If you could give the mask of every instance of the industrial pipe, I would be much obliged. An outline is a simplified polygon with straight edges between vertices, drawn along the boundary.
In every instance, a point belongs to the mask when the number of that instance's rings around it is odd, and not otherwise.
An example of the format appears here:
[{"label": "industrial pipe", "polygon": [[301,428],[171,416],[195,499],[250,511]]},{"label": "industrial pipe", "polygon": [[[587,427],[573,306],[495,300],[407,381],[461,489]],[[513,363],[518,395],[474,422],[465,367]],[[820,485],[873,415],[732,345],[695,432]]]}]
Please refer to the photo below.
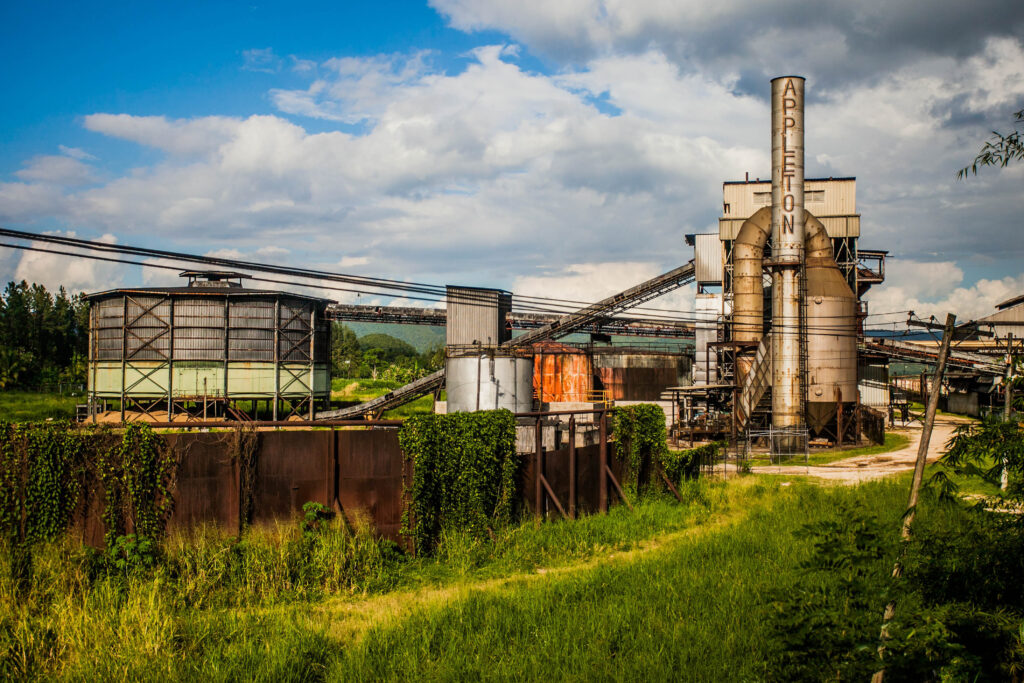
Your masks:
[{"label": "industrial pipe", "polygon": [[[771,230],[771,207],[764,207],[756,212],[743,223],[733,245],[733,341],[759,344],[763,335],[763,255]],[[736,369],[737,379],[741,386],[752,362],[753,352],[738,352]]]}]

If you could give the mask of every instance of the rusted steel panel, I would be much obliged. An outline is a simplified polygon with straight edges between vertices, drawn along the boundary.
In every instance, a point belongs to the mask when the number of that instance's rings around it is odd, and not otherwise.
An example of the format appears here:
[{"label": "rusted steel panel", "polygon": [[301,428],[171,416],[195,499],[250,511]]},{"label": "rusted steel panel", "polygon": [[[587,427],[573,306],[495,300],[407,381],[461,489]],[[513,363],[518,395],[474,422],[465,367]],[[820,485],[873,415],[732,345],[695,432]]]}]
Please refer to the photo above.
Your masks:
[{"label": "rusted steel panel", "polygon": [[174,509],[168,528],[186,530],[202,524],[217,524],[228,530],[237,530],[239,521],[239,477],[238,462],[231,456],[233,433],[182,433],[163,435],[169,447],[173,449],[179,462],[174,491]]},{"label": "rusted steel panel", "polygon": [[312,430],[288,432],[260,432],[259,437],[259,451],[257,457],[257,478],[254,495],[254,522],[265,522],[292,517],[300,512],[303,504],[311,501],[330,506],[332,501],[328,499],[328,482],[333,476],[333,464],[330,459],[330,445],[331,431]]},{"label": "rusted steel panel", "polygon": [[[576,490],[577,496],[576,509],[578,514],[590,514],[598,512],[600,508],[600,445],[576,447]],[[569,505],[569,474],[570,470],[569,449],[568,446],[545,453],[543,474],[556,495],[567,510]],[[522,499],[525,509],[532,514],[536,512],[533,501],[535,478],[535,459],[530,455],[521,455],[525,461],[521,479]],[[622,466],[615,454],[613,443],[609,443],[609,467],[618,480],[622,481]],[[548,512],[554,512],[556,507],[552,504],[548,504]]]},{"label": "rusted steel panel", "polygon": [[534,344],[534,364],[533,385],[534,391],[541,402],[586,402],[590,397],[593,387],[593,363],[590,356],[572,347],[556,343]]},{"label": "rusted steel panel", "polygon": [[397,430],[343,430],[334,432],[337,443],[337,497],[342,510],[349,516],[356,515],[361,511],[373,522],[379,534],[394,540],[399,540],[403,505],[402,479],[403,469],[403,456],[399,446]]}]

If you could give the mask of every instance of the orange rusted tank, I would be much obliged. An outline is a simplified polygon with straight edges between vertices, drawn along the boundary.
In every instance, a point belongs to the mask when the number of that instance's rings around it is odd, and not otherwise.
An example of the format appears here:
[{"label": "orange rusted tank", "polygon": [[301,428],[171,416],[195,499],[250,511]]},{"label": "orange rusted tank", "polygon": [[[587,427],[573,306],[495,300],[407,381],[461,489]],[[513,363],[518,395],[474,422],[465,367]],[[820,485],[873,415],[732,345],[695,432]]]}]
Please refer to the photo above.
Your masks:
[{"label": "orange rusted tank", "polygon": [[546,342],[534,345],[534,367],[533,384],[535,394],[541,402],[585,402],[591,397],[593,386],[593,365],[589,354],[574,347],[555,342]]}]

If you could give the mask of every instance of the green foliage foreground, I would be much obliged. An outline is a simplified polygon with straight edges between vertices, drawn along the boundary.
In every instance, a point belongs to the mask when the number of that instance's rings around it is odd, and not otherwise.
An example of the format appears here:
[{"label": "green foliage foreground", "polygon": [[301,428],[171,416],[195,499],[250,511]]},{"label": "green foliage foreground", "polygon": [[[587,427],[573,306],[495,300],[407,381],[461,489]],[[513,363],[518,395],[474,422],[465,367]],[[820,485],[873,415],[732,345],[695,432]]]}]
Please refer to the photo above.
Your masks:
[{"label": "green foliage foreground", "polygon": [[168,541],[163,560],[152,566],[136,565],[123,572],[95,570],[87,550],[68,537],[39,545],[28,592],[16,591],[7,566],[0,566],[0,676],[43,679],[332,680],[866,680],[879,665],[877,649],[882,610],[890,598],[899,605],[887,645],[887,680],[1015,680],[1021,660],[1020,627],[1024,610],[1019,522],[927,498],[919,511],[917,532],[900,584],[889,583],[907,480],[835,488],[749,477],[730,483],[686,482],[682,504],[659,497],[642,499],[632,514],[620,506],[607,515],[536,525],[533,520],[496,529],[493,540],[451,530],[441,534],[434,557],[412,558],[313,507],[293,525],[250,530],[241,540],[210,530]]},{"label": "green foliage foreground", "polygon": [[[888,681],[1020,681],[1024,670],[1024,523],[1020,517],[929,494],[923,497],[898,581],[891,578],[909,477],[846,488],[751,476],[729,482],[681,481],[681,503],[653,490],[639,498],[633,512],[619,506],[606,515],[542,523],[501,520],[509,416],[495,413],[412,429],[404,435],[421,466],[434,457],[438,477],[415,486],[433,495],[437,522],[429,538],[433,555],[412,557],[374,535],[359,518],[339,519],[321,504],[306,504],[301,518],[278,526],[249,528],[238,537],[212,528],[158,542],[140,534],[118,534],[103,554],[85,547],[73,533],[60,533],[70,500],[48,497],[39,507],[6,514],[7,529],[0,543],[0,678],[38,680],[865,680],[884,663]],[[21,491],[66,475],[55,454],[77,452],[41,432],[13,437],[8,427],[5,478],[14,473]],[[160,518],[160,508],[142,508],[145,489],[124,468],[158,473],[161,465],[137,433],[108,442],[126,520]],[[974,454],[955,449],[947,465],[955,476],[973,456],[989,453],[993,440],[965,433],[977,446]],[[897,607],[879,660],[881,614],[890,601]],[[31,538],[32,562],[25,565],[11,549]],[[458,480],[462,465],[487,485],[476,488]],[[482,440],[489,447],[470,451],[456,443],[462,437]],[[1013,449],[1008,454],[1011,473],[1022,472]],[[475,490],[488,493],[467,503],[459,497]]]}]

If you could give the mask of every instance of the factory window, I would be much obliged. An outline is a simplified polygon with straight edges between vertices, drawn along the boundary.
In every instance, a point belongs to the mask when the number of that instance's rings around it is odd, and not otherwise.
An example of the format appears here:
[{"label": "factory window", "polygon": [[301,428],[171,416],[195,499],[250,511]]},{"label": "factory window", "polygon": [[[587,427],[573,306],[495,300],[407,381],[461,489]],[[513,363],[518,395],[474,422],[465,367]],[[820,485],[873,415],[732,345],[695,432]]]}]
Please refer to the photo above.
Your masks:
[{"label": "factory window", "polygon": [[767,206],[771,204],[771,191],[767,192],[754,192],[754,205],[759,206]]},{"label": "factory window", "polygon": [[724,209],[723,211],[725,215],[729,214],[731,209],[731,205],[728,203],[724,203]]},{"label": "factory window", "polygon": [[825,201],[825,194],[824,190],[818,190],[814,191],[805,191],[805,203],[809,203],[813,202],[822,203]]}]

